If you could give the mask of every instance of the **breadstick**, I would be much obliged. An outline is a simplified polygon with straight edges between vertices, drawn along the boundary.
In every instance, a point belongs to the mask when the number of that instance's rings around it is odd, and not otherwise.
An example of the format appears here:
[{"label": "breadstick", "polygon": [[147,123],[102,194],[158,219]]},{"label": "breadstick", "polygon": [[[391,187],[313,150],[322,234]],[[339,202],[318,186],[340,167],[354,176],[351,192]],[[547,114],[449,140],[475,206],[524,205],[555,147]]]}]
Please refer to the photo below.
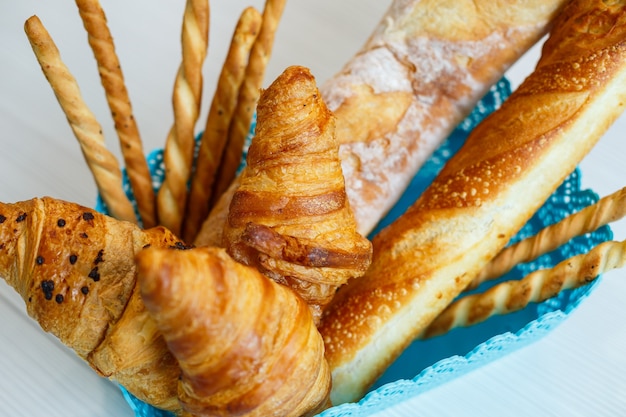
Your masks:
[{"label": "breadstick", "polygon": [[243,80],[251,47],[258,34],[262,19],[261,13],[253,7],[248,7],[243,12],[236,26],[227,56],[218,80],[216,91],[211,104],[205,128],[200,143],[198,154],[195,164],[195,173],[192,179],[187,205],[187,213],[184,219],[183,238],[189,242],[193,241],[202,223],[209,214],[212,187],[221,158],[228,133],[228,129],[237,101],[238,91]]},{"label": "breadstick", "polygon": [[195,126],[200,112],[203,79],[202,74],[202,66],[206,57],[208,45],[209,15],[209,7],[208,0],[187,0],[182,25],[182,61],[175,80],[173,95],[174,123],[168,134],[163,154],[165,173],[165,177],[157,196],[157,211],[160,224],[166,227],[179,236],[187,198],[187,186],[192,170],[195,141]]},{"label": "breadstick", "polygon": [[610,241],[599,244],[588,253],[575,256],[563,261],[552,268],[536,271],[519,280],[506,281],[497,285],[482,293],[467,295],[454,302],[443,311],[424,331],[419,337],[428,338],[443,334],[457,327],[464,327],[480,323],[495,315],[503,315],[524,309],[528,304],[541,302],[557,295],[560,291],[577,288],[594,280],[602,274],[611,270],[623,267],[626,263],[626,241],[618,242]]},{"label": "breadstick", "polygon": [[130,100],[119,61],[116,52],[112,36],[108,27],[105,14],[98,0],[75,0],[85,28],[88,34],[88,40],[97,62],[100,77],[113,118],[126,168],[126,172],[133,192],[143,227],[148,228],[156,226],[155,194],[153,189],[151,176],[145,156],[139,132],[134,118]]},{"label": "breadstick", "polygon": [[487,280],[498,278],[508,272],[517,264],[530,261],[557,248],[576,236],[592,232],[602,226],[620,219],[626,215],[626,187],[616,192],[603,198],[596,203],[583,209],[578,212],[567,217],[558,222],[543,229],[536,235],[520,241],[504,249],[482,269],[479,275],[475,278],[467,289],[474,289]]},{"label": "breadstick", "polygon": [[286,0],[266,0],[263,12],[260,31],[252,47],[244,79],[239,91],[236,108],[229,129],[227,142],[222,159],[212,194],[212,201],[215,202],[228,187],[234,178],[241,161],[245,139],[248,134],[253,115],[259,98],[265,72],[272,50],[276,31],[285,6]]},{"label": "breadstick", "polygon": [[82,98],[77,82],[63,62],[58,49],[53,40],[37,16],[33,16],[26,20],[24,28],[32,48],[45,76],[53,90],[56,97],[67,118],[73,132],[78,141],[86,161],[94,177],[98,190],[110,213],[115,218],[136,223],[137,219],[132,204],[123,190],[121,169],[118,162],[114,155],[107,149],[101,126]]},{"label": "breadstick", "polygon": [[333,405],[363,397],[369,387],[400,354],[458,295],[519,230],[571,172],[622,112],[626,103],[626,4],[608,3],[600,0],[574,0],[567,5],[556,20],[535,70],[503,104],[472,131],[464,145],[447,163],[432,183],[409,209],[393,223],[373,238],[374,255],[370,269],[362,278],[350,282],[340,290],[327,310],[320,325],[333,375]]}]

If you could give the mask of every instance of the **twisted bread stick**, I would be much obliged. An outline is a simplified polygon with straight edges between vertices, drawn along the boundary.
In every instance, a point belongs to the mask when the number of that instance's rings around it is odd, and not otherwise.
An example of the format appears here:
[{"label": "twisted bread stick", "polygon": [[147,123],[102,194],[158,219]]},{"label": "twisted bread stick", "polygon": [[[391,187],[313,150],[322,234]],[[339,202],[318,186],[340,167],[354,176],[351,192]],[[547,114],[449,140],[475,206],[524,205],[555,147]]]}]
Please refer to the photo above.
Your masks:
[{"label": "twisted bread stick", "polygon": [[202,66],[207,53],[208,41],[209,9],[208,0],[187,0],[185,9],[182,28],[182,61],[176,77],[173,95],[174,123],[168,134],[164,151],[165,178],[157,196],[157,208],[160,223],[176,234],[180,234],[187,196],[187,183],[190,177],[193,163],[195,125],[199,115],[202,91]]},{"label": "twisted bread stick", "polygon": [[532,260],[559,247],[574,237],[592,232],[600,227],[626,216],[626,187],[573,214],[554,224],[543,229],[536,235],[518,242],[506,248],[487,264],[467,288],[468,290],[478,287],[482,282],[500,277],[511,270],[515,265]]},{"label": "twisted bread stick", "polygon": [[200,141],[200,145],[195,165],[195,173],[191,183],[187,206],[187,213],[184,220],[183,238],[187,241],[192,241],[209,212],[212,188],[227,138],[228,130],[237,102],[238,91],[243,81],[251,47],[258,34],[262,19],[261,14],[253,6],[244,10],[236,26],[229,50],[219,78],[217,88],[212,102],[204,131]]},{"label": "twisted bread stick", "polygon": [[626,241],[620,242],[611,241],[601,243],[589,252],[564,260],[553,268],[535,271],[519,281],[513,280],[504,282],[493,287],[483,293],[464,296],[445,309],[424,331],[419,337],[427,338],[443,334],[452,329],[464,326],[468,326],[482,322],[492,316],[505,314],[524,309],[529,303],[545,301],[564,290],[577,288],[594,280],[602,274],[611,270],[623,267],[626,263]]},{"label": "twisted bread stick", "polygon": [[50,84],[58,101],[68,120],[71,128],[78,141],[86,161],[93,175],[101,196],[112,216],[118,219],[137,223],[133,207],[123,190],[121,170],[115,157],[106,147],[101,126],[82,98],[77,82],[61,59],[59,51],[49,34],[37,16],[33,16],[25,22],[25,31],[33,50],[45,76]]},{"label": "twisted bread stick", "polygon": [[236,108],[229,129],[228,138],[212,194],[213,203],[217,201],[233,180],[240,165],[244,142],[248,134],[253,115],[259,98],[265,72],[272,50],[276,31],[285,6],[286,0],[266,0],[263,12],[263,18],[260,31],[252,47],[244,79],[239,91]]},{"label": "twisted bread stick", "polygon": [[131,104],[125,84],[124,79],[111,34],[109,30],[104,12],[98,0],[76,0],[80,15],[88,35],[88,40],[97,62],[101,80],[114,121],[125,163],[126,170],[136,203],[143,227],[148,228],[156,226],[156,219],[155,196],[150,173],[144,153],[138,129],[133,114]]}]

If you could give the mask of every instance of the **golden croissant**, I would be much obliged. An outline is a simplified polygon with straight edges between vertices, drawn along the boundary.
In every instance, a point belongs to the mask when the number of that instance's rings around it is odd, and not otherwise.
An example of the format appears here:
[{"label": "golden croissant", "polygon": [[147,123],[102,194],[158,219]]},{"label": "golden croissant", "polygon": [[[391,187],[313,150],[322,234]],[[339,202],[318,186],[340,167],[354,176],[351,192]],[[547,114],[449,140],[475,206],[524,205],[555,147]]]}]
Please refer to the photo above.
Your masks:
[{"label": "golden croissant", "polygon": [[313,415],[329,405],[330,371],[324,356],[324,344],[314,324],[307,304],[289,289],[267,278],[255,269],[236,262],[222,248],[197,248],[184,251],[161,249],[151,249],[141,252],[137,258],[141,292],[146,306],[153,316],[171,351],[179,362],[182,374],[179,384],[179,398],[186,413],[195,416],[290,416]]},{"label": "golden croissant", "polygon": [[232,198],[223,237],[223,244],[236,260],[256,267],[267,276],[292,288],[309,303],[317,321],[323,308],[330,300],[338,287],[351,278],[361,276],[369,266],[371,259],[371,243],[356,231],[356,223],[347,198],[339,154],[339,145],[335,136],[335,119],[324,103],[311,73],[305,67],[293,66],[286,69],[261,95],[257,109],[257,126],[247,157],[247,165],[241,175],[240,183]]},{"label": "golden croissant", "polygon": [[160,247],[180,247],[184,245],[166,229],[159,227],[145,231],[128,222],[119,221],[79,205],[49,198],[38,198],[13,204],[0,203],[0,276],[21,295],[25,302],[28,314],[38,322],[44,330],[53,334],[85,360],[101,375],[116,381],[138,398],[159,408],[175,411],[180,409],[177,398],[177,382],[180,370],[141,299],[137,288],[135,255],[149,246]]}]

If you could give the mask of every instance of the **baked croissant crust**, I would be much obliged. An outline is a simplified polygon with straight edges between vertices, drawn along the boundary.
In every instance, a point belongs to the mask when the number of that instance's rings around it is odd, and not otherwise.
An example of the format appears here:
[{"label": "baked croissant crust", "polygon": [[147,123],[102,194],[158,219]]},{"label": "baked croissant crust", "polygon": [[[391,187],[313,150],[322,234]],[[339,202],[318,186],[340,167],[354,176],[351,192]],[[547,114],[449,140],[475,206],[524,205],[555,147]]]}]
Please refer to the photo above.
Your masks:
[{"label": "baked croissant crust", "polygon": [[255,269],[236,262],[223,249],[206,247],[180,251],[161,249],[151,249],[141,252],[137,258],[142,297],[146,306],[153,316],[171,351],[179,361],[182,374],[179,385],[179,398],[186,413],[195,416],[290,416],[313,415],[329,405],[330,373],[324,355],[324,346],[306,303],[289,289],[270,280]]},{"label": "baked croissant crust", "polygon": [[288,285],[308,302],[317,320],[323,307],[329,302],[338,287],[351,278],[361,276],[369,266],[371,259],[371,243],[356,231],[356,223],[347,198],[335,130],[335,119],[324,103],[311,73],[305,67],[293,66],[286,69],[261,95],[257,109],[257,127],[247,155],[247,165],[241,175],[240,184],[231,201],[223,238],[224,246],[236,260],[255,267],[276,281]]},{"label": "baked croissant crust", "polygon": [[53,334],[85,360],[100,374],[118,382],[138,398],[157,407],[173,411],[178,411],[177,392],[178,366],[139,297],[136,276],[135,254],[147,246],[178,247],[182,245],[177,238],[165,229],[160,227],[144,231],[129,222],[119,221],[79,205],[49,198],[39,198],[13,204],[0,203],[0,276],[21,295],[25,302],[28,314],[38,322],[44,330]]}]

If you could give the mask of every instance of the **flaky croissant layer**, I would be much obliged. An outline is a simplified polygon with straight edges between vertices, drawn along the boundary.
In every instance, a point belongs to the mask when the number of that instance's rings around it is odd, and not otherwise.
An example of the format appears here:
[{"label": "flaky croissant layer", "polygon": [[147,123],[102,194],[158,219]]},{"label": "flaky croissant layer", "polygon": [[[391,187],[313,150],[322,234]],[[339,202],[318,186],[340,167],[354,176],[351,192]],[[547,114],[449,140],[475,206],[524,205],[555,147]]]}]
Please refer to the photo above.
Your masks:
[{"label": "flaky croissant layer", "polygon": [[138,254],[139,279],[144,302],[154,317],[171,351],[179,362],[182,374],[179,384],[179,397],[184,410],[194,416],[292,416],[313,415],[328,405],[330,386],[330,371],[324,356],[324,346],[306,303],[289,289],[265,277],[255,269],[236,262],[221,248],[198,248],[185,251],[174,251],[162,249],[150,249]]},{"label": "flaky croissant layer", "polygon": [[248,154],[247,163],[231,201],[223,239],[224,246],[235,259],[245,264],[254,266],[271,278],[290,287],[306,300],[318,321],[324,307],[333,296],[337,288],[352,278],[361,276],[369,266],[371,259],[371,243],[357,232],[356,222],[347,197],[339,153],[339,144],[335,136],[335,119],[324,103],[313,76],[308,69],[300,66],[292,66],[287,68],[261,95],[257,108],[257,126]]},{"label": "flaky croissant layer", "polygon": [[95,371],[120,383],[140,399],[161,408],[174,411],[179,409],[176,390],[179,368],[141,300],[137,289],[135,255],[149,246],[164,247],[179,247],[183,244],[166,229],[160,227],[143,231],[133,224],[111,218],[79,205],[50,198],[39,198],[13,204],[0,203],[0,276],[21,295],[25,302],[28,314],[38,322],[44,330],[53,334],[90,364]]}]

